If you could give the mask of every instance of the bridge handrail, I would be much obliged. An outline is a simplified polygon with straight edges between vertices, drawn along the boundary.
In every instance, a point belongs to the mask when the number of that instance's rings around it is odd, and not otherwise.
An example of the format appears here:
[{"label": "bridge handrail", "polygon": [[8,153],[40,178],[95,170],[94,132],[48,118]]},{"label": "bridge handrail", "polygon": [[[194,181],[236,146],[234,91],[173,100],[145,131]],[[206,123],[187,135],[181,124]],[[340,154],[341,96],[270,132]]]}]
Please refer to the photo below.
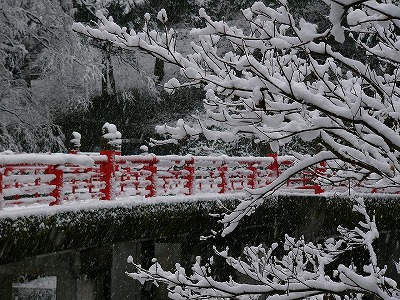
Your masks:
[{"label": "bridge handrail", "polygon": [[[269,156],[263,157],[255,157],[253,156],[245,157],[221,155],[217,156],[199,156],[187,155],[181,156],[177,155],[173,155],[157,156],[153,154],[147,154],[143,155],[130,155],[128,156],[116,155],[116,162],[133,160],[134,161],[141,161],[146,162],[152,160],[155,156],[161,160],[174,161],[189,161],[193,159],[198,162],[203,161],[208,161],[212,160],[218,162],[249,162],[247,163],[256,162],[268,162],[272,163],[274,160],[274,158]],[[287,155],[283,156],[278,156],[278,161],[290,161],[288,160],[294,161],[296,157],[292,156]]]},{"label": "bridge handrail", "polygon": [[[99,153],[53,154],[0,154],[0,208],[16,205],[29,205],[35,203],[47,203],[51,205],[61,204],[65,202],[90,199],[111,200],[116,198],[137,195],[148,197],[163,195],[192,195],[198,193],[232,193],[265,186],[274,180],[281,172],[296,160],[293,156],[246,157],[212,156],[173,155],[159,156],[152,154],[123,156],[113,150],[103,150]],[[306,172],[297,178],[292,178],[287,188],[304,189],[317,193],[323,192],[321,188],[313,183],[313,174]]]},{"label": "bridge handrail", "polygon": [[0,166],[11,165],[56,165],[73,164],[85,166],[91,166],[94,164],[94,160],[92,156],[79,154],[52,153],[47,153],[35,154],[31,153],[15,154],[9,154],[4,154],[0,153]]}]

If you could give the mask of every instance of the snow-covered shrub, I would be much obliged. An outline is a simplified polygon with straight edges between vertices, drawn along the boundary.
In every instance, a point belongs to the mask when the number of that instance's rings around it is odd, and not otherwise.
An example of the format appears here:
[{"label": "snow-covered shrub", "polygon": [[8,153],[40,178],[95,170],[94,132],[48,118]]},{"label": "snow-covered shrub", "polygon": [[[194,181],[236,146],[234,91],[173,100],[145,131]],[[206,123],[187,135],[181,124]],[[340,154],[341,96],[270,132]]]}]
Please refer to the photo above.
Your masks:
[{"label": "snow-covered shrub", "polygon": [[43,123],[26,125],[18,122],[7,124],[8,125],[0,123],[0,152],[3,151],[10,150],[16,152],[28,152],[32,153],[47,152],[61,152],[65,151],[64,142],[65,137],[59,126],[53,124]]}]

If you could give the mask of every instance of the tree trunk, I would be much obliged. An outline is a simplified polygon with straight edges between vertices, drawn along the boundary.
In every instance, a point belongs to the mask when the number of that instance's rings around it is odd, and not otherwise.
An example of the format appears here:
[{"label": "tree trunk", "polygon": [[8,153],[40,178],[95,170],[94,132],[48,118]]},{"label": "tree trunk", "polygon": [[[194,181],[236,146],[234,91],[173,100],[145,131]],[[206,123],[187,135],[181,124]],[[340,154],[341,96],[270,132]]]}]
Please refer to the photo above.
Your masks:
[{"label": "tree trunk", "polygon": [[102,62],[103,66],[102,71],[102,95],[103,97],[107,97],[116,95],[116,87],[115,78],[114,74],[112,61],[111,56],[111,48],[109,44],[105,44],[102,48]]},{"label": "tree trunk", "polygon": [[113,66],[112,62],[110,48],[108,52],[107,51],[108,69],[108,77],[111,91],[111,95],[114,96],[116,95],[116,86],[114,74],[113,70]]},{"label": "tree trunk", "polygon": [[102,53],[102,74],[101,85],[102,97],[107,97],[109,96],[108,91],[108,80],[107,63],[107,59],[106,52],[107,54],[105,47],[103,47],[102,50],[103,50]]}]

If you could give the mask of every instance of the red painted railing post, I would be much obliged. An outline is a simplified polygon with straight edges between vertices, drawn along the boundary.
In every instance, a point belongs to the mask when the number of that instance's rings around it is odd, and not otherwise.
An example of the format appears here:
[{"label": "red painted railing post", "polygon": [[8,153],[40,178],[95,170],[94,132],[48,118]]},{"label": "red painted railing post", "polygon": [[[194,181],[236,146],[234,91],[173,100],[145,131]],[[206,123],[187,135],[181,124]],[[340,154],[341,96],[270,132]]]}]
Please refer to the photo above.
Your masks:
[{"label": "red painted railing post", "polygon": [[[20,185],[18,181],[14,183],[14,188],[15,186],[16,190],[18,190],[20,186],[18,185]],[[14,195],[14,199],[16,200],[19,200],[20,196],[18,193]],[[22,168],[20,172],[24,171],[22,170]],[[12,171],[12,168],[11,169]]]},{"label": "red painted railing post", "polygon": [[106,162],[101,164],[100,167],[101,178],[105,185],[103,189],[99,190],[102,194],[100,200],[113,200],[114,198],[114,192],[113,188],[114,184],[114,178],[115,158],[115,154],[114,150],[101,150],[99,155],[104,155],[108,158]]},{"label": "red painted railing post", "polygon": [[315,169],[315,173],[319,176],[322,176],[326,174],[326,163],[327,162],[323,161],[318,164],[320,165],[317,165]]},{"label": "red painted railing post", "polygon": [[156,196],[156,185],[157,165],[157,157],[155,156],[154,155],[149,163],[149,164],[144,166],[143,169],[150,172],[150,175],[146,177],[146,181],[147,179],[150,183],[151,184],[147,185],[145,189],[150,192],[145,196],[147,198]]},{"label": "red painted railing post", "polygon": [[279,177],[279,170],[278,155],[275,153],[271,154],[269,154],[266,156],[273,158],[273,162],[268,166],[268,170],[270,170],[270,178],[273,179],[269,182],[271,182],[277,178]]},{"label": "red painted railing post", "polygon": [[251,172],[248,176],[248,183],[251,189],[254,189],[258,187],[257,184],[257,170],[256,163],[254,162],[249,164],[248,170]]},{"label": "red painted railing post", "polygon": [[316,184],[315,183],[314,188],[315,194],[319,194],[324,193],[324,191],[321,187],[320,185]]},{"label": "red painted railing post", "polygon": [[194,167],[194,158],[192,157],[191,159],[185,162],[184,170],[188,173],[188,174],[184,176],[184,179],[186,179],[184,186],[187,190],[185,193],[187,195],[193,195],[194,191]]},{"label": "red painted railing post", "polygon": [[[40,180],[41,179],[37,178],[35,180],[35,186],[39,186],[40,182]],[[35,177],[39,174],[38,170],[36,170],[34,171]],[[36,199],[37,198],[39,197],[39,193],[37,191],[35,194]]]},{"label": "red painted railing post", "polygon": [[120,147],[122,142],[121,137],[121,133],[117,129],[115,125],[107,122],[102,126],[102,136],[100,141],[101,147],[100,154],[107,157],[107,162],[100,165],[100,171],[102,179],[105,184],[105,188],[101,189],[102,195],[101,200],[113,200],[115,197],[115,192],[114,187],[116,166],[115,161],[116,152],[120,153],[121,148]]},{"label": "red painted railing post", "polygon": [[54,174],[55,178],[50,182],[50,184],[55,186],[54,190],[50,193],[50,196],[54,197],[55,200],[49,204],[51,206],[61,204],[62,199],[63,181],[63,171],[56,166],[51,165],[48,169],[49,174]]},{"label": "red painted railing post", "polygon": [[219,175],[221,179],[221,183],[217,185],[220,189],[219,193],[222,194],[224,194],[227,190],[227,180],[226,176],[227,170],[227,166],[225,162],[222,162],[220,166],[218,168]]},{"label": "red painted railing post", "polygon": [[[324,176],[326,173],[326,163],[327,162],[324,161],[320,162],[319,166],[316,167],[315,172],[317,176]],[[319,194],[324,193],[324,189],[320,186],[321,185],[315,184],[315,194]]]}]

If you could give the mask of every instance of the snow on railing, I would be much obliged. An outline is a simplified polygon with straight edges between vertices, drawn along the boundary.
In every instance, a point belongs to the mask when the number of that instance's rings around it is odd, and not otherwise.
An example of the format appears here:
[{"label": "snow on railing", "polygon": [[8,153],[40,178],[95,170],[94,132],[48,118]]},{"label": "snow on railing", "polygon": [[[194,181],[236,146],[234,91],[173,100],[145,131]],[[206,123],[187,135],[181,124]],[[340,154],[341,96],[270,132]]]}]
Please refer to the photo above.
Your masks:
[{"label": "snow on railing", "polygon": [[[250,157],[206,156],[157,156],[150,154],[127,156],[123,156],[114,150],[103,150],[99,153],[53,154],[0,154],[0,208],[18,205],[28,205],[34,203],[46,203],[50,205],[62,204],[66,202],[91,199],[112,200],[118,197],[126,197],[138,195],[148,197],[174,195],[192,195],[202,193],[233,193],[249,189],[264,187],[273,181],[282,171],[295,162],[295,158],[290,156]],[[299,177],[290,179],[286,188],[295,189],[306,189],[314,193],[320,193],[324,191],[314,182],[315,177],[313,172],[303,172]]]}]

